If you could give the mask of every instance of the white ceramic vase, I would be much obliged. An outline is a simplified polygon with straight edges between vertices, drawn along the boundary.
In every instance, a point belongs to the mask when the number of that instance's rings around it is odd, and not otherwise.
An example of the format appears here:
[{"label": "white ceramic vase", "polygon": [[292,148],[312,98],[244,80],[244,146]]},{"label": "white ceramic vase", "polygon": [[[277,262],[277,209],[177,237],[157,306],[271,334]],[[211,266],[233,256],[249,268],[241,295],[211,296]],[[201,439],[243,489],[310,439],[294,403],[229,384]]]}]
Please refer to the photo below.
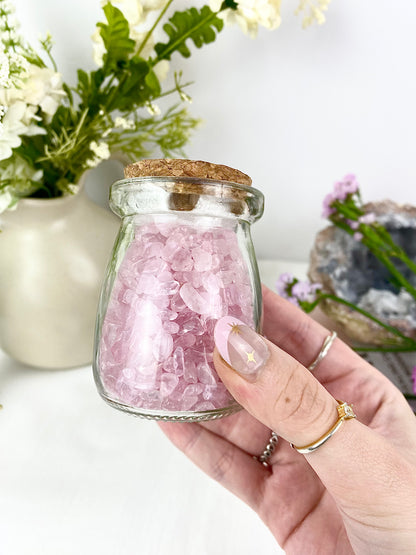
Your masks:
[{"label": "white ceramic vase", "polygon": [[13,358],[28,365],[46,368],[68,368],[88,364],[92,359],[94,327],[100,289],[105,270],[120,222],[113,214],[91,201],[81,186],[79,194],[52,199],[22,199],[14,211],[7,211],[0,215],[0,347]]}]

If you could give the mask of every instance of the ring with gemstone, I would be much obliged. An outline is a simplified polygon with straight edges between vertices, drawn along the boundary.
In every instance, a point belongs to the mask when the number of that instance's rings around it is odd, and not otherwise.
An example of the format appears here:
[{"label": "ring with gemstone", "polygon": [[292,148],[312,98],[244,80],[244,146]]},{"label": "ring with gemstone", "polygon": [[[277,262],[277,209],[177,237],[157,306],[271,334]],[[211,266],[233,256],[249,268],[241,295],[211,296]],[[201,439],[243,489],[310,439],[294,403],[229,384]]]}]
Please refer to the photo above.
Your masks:
[{"label": "ring with gemstone", "polygon": [[338,406],[337,405],[338,418],[335,424],[329,429],[327,433],[320,437],[319,439],[312,443],[302,447],[295,446],[293,443],[290,444],[292,448],[296,449],[299,453],[304,454],[309,454],[313,452],[329,440],[339,429],[345,420],[353,419],[357,417],[353,410],[353,405],[348,403],[337,400]]}]

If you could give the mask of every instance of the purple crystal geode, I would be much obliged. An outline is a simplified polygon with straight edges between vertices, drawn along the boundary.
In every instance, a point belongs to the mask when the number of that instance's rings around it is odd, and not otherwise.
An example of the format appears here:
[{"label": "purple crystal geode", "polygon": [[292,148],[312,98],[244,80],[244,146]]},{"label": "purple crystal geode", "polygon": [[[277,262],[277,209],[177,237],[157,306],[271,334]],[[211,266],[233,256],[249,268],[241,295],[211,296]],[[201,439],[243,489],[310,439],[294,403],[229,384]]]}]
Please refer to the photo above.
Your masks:
[{"label": "purple crystal geode", "polygon": [[[348,301],[367,311],[380,320],[393,326],[412,338],[416,338],[416,302],[408,292],[399,289],[393,282],[387,269],[364,245],[342,230],[334,226],[330,226],[318,233],[311,254],[308,274],[311,281],[322,283],[324,290]],[[394,240],[407,254],[412,260],[416,261],[416,207],[397,204],[388,200],[365,204],[365,211],[374,213],[378,220],[389,232]],[[392,336],[387,331],[350,308],[326,299],[320,306],[325,313],[339,324],[347,336],[356,342],[374,345],[384,345]],[[397,261],[396,266],[412,285],[416,287],[416,276],[403,264]]]}]

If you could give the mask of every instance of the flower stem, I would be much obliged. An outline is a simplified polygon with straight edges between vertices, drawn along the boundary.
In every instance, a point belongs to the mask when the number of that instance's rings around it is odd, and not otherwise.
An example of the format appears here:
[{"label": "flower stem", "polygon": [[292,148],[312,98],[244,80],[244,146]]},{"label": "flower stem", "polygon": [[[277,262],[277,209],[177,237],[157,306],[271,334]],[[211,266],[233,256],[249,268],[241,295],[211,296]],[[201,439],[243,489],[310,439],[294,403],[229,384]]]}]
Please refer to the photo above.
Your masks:
[{"label": "flower stem", "polygon": [[369,247],[373,253],[383,264],[390,272],[392,275],[411,296],[416,300],[416,289],[412,285],[403,275],[396,267],[387,254],[383,253],[379,253]]},{"label": "flower stem", "polygon": [[311,311],[323,300],[328,299],[348,307],[369,319],[387,331],[401,339],[403,343],[398,345],[392,345],[393,348],[400,347],[405,347],[405,350],[416,350],[416,341],[405,335],[396,328],[383,322],[365,310],[360,308],[352,303],[332,294],[324,293],[319,295],[311,306]]},{"label": "flower stem", "polygon": [[135,55],[138,57],[143,50],[146,44],[152,35],[154,30],[155,29],[173,1],[174,0],[168,0],[150,30],[148,31],[140,45]]},{"label": "flower stem", "polygon": [[405,346],[377,347],[354,347],[354,350],[358,352],[411,352],[415,352],[416,350],[416,345],[415,346],[411,346],[407,347]]}]

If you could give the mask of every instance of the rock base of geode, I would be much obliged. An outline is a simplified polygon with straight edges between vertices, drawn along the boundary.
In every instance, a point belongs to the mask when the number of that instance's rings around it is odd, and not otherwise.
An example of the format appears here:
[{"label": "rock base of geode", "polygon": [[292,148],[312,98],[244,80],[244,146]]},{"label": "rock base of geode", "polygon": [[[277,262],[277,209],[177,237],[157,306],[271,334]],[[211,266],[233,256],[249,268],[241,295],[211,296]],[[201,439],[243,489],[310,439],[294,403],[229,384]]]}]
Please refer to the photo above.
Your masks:
[{"label": "rock base of geode", "polygon": [[[330,226],[318,233],[311,254],[308,274],[311,281],[322,283],[324,290],[356,305],[386,323],[397,328],[406,335],[416,339],[416,302],[407,291],[398,289],[392,281],[389,272],[361,242],[355,240],[349,234],[334,226]],[[391,201],[365,204],[365,212],[373,212],[379,221],[391,234],[395,242],[403,248],[411,259],[416,261],[416,207],[405,205],[399,205]],[[325,314],[340,325],[345,334],[352,340],[361,344],[381,346],[394,341],[395,336],[367,318],[346,306],[326,299],[320,306]],[[396,264],[412,285],[416,287],[416,276],[405,265]]]}]

